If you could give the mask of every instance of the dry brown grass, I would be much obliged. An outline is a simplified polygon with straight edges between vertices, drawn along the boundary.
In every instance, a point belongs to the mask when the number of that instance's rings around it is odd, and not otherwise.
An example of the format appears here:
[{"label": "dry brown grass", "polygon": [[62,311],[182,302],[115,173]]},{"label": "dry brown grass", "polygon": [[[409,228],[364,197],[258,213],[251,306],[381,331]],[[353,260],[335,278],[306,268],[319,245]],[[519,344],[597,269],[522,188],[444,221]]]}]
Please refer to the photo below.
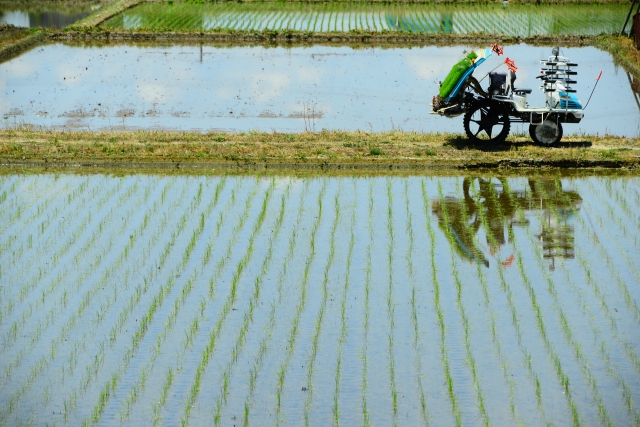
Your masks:
[{"label": "dry brown grass", "polygon": [[558,148],[537,147],[526,137],[510,137],[507,143],[492,147],[472,145],[466,137],[456,134],[429,134],[398,132],[377,133],[328,131],[287,134],[258,132],[225,134],[221,133],[206,134],[169,132],[108,132],[102,133],[80,132],[35,131],[21,129],[0,131],[0,161],[5,164],[59,164],[178,163],[185,164],[210,163],[236,165],[305,165],[309,167],[337,168],[354,165],[376,168],[422,168],[426,166],[461,167],[528,167],[539,166],[562,167],[640,167],[640,139],[606,137],[566,137]]}]

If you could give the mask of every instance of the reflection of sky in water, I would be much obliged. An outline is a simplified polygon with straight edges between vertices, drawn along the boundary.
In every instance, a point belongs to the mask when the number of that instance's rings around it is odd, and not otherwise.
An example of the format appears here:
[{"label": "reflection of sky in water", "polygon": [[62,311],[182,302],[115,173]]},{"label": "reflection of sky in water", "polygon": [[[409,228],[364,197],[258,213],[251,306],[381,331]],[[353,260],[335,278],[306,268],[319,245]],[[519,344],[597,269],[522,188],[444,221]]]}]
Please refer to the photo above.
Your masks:
[{"label": "reflection of sky in water", "polygon": [[[7,123],[26,123],[48,127],[75,129],[154,129],[247,131],[252,130],[302,131],[306,128],[384,131],[394,129],[425,132],[463,132],[462,118],[449,119],[429,114],[431,98],[438,91],[438,84],[461,55],[464,47],[373,48],[357,50],[347,47],[328,47],[322,46],[287,48],[241,47],[228,48],[191,46],[145,47],[138,46],[74,47],[57,44],[37,48],[0,66],[0,112]],[[639,133],[640,114],[623,69],[615,67],[609,54],[590,47],[563,49],[563,53],[578,64],[578,96],[585,104],[598,72],[603,69],[603,76],[581,124],[564,126],[566,135],[577,132],[634,136]],[[548,56],[550,47],[506,46],[505,53],[519,66],[517,87],[538,88],[536,77],[540,60]],[[503,58],[492,57],[478,70],[487,72],[499,64]],[[544,95],[535,89],[530,98],[530,105],[544,105]]]}]

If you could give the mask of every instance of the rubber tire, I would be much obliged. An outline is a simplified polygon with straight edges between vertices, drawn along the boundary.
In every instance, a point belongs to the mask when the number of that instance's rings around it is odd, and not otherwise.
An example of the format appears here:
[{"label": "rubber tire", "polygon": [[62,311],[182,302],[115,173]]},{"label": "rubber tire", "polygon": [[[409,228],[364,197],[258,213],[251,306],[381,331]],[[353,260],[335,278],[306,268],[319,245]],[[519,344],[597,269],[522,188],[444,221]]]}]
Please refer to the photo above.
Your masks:
[{"label": "rubber tire", "polygon": [[547,119],[541,125],[530,124],[529,129],[529,133],[533,141],[537,144],[548,147],[556,145],[562,138],[563,132],[562,124],[552,119]]},{"label": "rubber tire", "polygon": [[[475,102],[465,114],[463,121],[465,132],[470,140],[475,144],[495,144],[504,142],[508,135],[510,130],[510,123],[509,116],[505,114],[501,111],[503,106],[497,102],[484,99]],[[481,121],[487,121],[491,131],[491,137],[481,125]],[[502,128],[497,135],[493,133],[493,127],[502,125]],[[472,131],[470,123],[474,123]]]}]

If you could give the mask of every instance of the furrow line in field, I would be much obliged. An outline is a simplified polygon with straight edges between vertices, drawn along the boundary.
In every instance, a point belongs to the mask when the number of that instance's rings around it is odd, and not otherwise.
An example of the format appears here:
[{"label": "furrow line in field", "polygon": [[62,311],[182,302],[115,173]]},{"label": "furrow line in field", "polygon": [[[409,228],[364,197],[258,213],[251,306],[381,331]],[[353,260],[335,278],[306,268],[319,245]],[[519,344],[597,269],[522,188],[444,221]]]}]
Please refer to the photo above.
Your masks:
[{"label": "furrow line in field", "polygon": [[[9,349],[30,318],[34,311],[31,302],[36,300],[36,309],[40,304],[44,304],[45,300],[50,293],[54,291],[61,282],[66,278],[67,283],[71,283],[75,278],[73,275],[69,275],[71,253],[59,261],[57,257],[53,257],[58,262],[62,262],[69,268],[60,271],[56,277],[51,279],[51,284],[42,291],[40,297],[32,297],[36,291],[35,287],[39,282],[44,287],[47,282],[45,277],[41,277],[40,270],[38,270],[38,276],[32,286],[30,285],[31,281],[27,282],[27,287],[22,287],[19,292],[18,297],[18,301],[11,301],[11,310],[6,310],[11,312],[18,304],[23,303],[18,309],[23,308],[22,313],[17,320],[14,321],[2,340],[2,346],[0,350],[2,354]],[[34,331],[25,332],[31,337],[31,341],[30,347],[36,344],[46,328],[40,323]],[[45,316],[47,325],[51,324],[51,320],[57,311],[55,307]],[[90,242],[95,242],[97,236],[93,236]],[[80,245],[76,245],[78,250],[81,250]],[[59,312],[64,308],[59,308]],[[87,216],[91,216],[90,212]],[[103,255],[107,252],[103,251]],[[78,270],[74,273],[78,274]],[[3,317],[7,315],[6,312]]]},{"label": "furrow line in field", "polygon": [[[257,193],[257,188],[254,188],[247,198],[243,214],[238,219],[238,221],[231,233],[231,237],[227,245],[227,249],[221,256],[214,268],[215,273],[210,280],[209,285],[209,291],[210,297],[212,297],[215,283],[222,273],[222,271],[231,255],[234,246],[238,238],[238,232],[245,224],[249,214],[253,199]],[[227,315],[231,309],[229,299],[232,294],[231,292],[224,306],[221,311],[218,321],[211,330],[207,343],[197,368],[195,378],[197,382],[190,387],[190,395],[195,397],[199,391],[200,379],[204,370],[212,355],[216,341],[217,335]],[[220,233],[220,223],[223,216],[229,209],[224,209],[221,213],[221,218],[216,228],[216,234]],[[229,203],[235,204],[235,193],[232,191]],[[190,407],[184,408],[188,418]],[[195,333],[203,329],[198,326],[197,330],[192,331]],[[200,310],[203,314],[206,306]],[[205,254],[210,251],[206,249]]]},{"label": "furrow line in field", "polygon": [[265,335],[260,343],[258,352],[249,371],[249,391],[244,403],[244,414],[243,425],[250,425],[249,419],[251,408],[253,405],[257,379],[263,366],[264,358],[268,350],[273,334],[270,332],[274,330],[276,323],[276,315],[282,303],[284,280],[287,273],[287,265],[293,257],[296,248],[298,233],[304,207],[302,201],[308,190],[308,186],[305,185],[299,206],[294,227],[288,241],[288,251],[284,258],[277,284],[277,298],[271,305],[267,324],[265,328]]},{"label": "furrow line in field", "polygon": [[391,400],[394,417],[394,425],[397,425],[397,387],[395,375],[394,335],[395,323],[395,305],[393,301],[393,256],[395,245],[395,237],[393,227],[393,198],[391,180],[387,179],[387,230],[389,238],[388,248],[388,269],[387,306],[387,316],[389,320],[389,331],[387,335],[388,341],[389,371],[389,379],[391,395]]},{"label": "furrow line in field", "polygon": [[446,386],[453,416],[457,427],[462,426],[461,414],[454,388],[454,384],[449,361],[446,342],[446,326],[444,322],[444,313],[442,309],[440,291],[440,284],[437,277],[437,272],[435,252],[435,234],[431,222],[428,198],[424,181],[422,181],[422,195],[425,213],[427,219],[426,226],[430,239],[430,259],[432,276],[432,280],[434,288],[434,305],[438,321],[440,348],[440,354],[446,381]]},{"label": "furrow line in field", "polygon": [[[367,355],[370,324],[369,320],[370,310],[370,297],[372,274],[372,258],[371,254],[373,242],[371,238],[366,249],[365,258],[367,262],[365,271],[364,292],[365,292],[364,305],[363,336],[363,346],[361,350],[361,355],[363,362],[362,382],[361,387],[362,402],[363,426],[370,426],[369,412],[367,402],[368,384],[367,380],[368,374],[368,359]],[[368,206],[368,219],[367,228],[369,232],[369,236],[373,236],[373,208],[374,204],[373,189],[373,180],[370,180],[368,194],[369,201]]]},{"label": "furrow line in field", "polygon": [[[242,326],[231,353],[231,361],[227,363],[225,371],[222,374],[222,388],[220,393],[216,402],[216,410],[214,416],[214,422],[217,426],[220,424],[223,402],[226,403],[229,392],[229,384],[228,380],[235,365],[243,349],[247,332],[250,324],[253,320],[253,312],[259,300],[263,274],[267,269],[269,265],[272,253],[274,233],[272,235],[269,247],[262,262],[261,272],[254,282],[254,291],[249,301],[247,310],[244,314]],[[238,283],[246,267],[251,260],[253,255],[253,248],[255,240],[262,228],[266,215],[267,209],[276,181],[272,179],[263,201],[262,207],[249,239],[248,247],[245,253],[237,265],[232,281],[231,290],[231,305],[236,301],[237,289]],[[275,234],[279,233],[282,223],[284,212],[282,203],[280,213],[277,218],[281,221],[276,223],[277,230]],[[188,422],[188,413],[183,421]]]},{"label": "furrow line in field", "polygon": [[309,273],[311,265],[315,258],[316,253],[315,244],[317,236],[317,232],[322,218],[323,208],[323,202],[327,181],[324,179],[323,184],[318,196],[318,212],[316,220],[311,231],[310,248],[310,253],[307,258],[303,272],[302,282],[300,285],[300,298],[288,336],[288,350],[284,360],[281,364],[277,373],[276,400],[276,406],[275,410],[276,416],[276,425],[279,425],[280,419],[282,396],[285,381],[289,363],[292,357],[296,341],[298,334],[300,318],[306,305],[306,299],[307,287],[309,279]]},{"label": "furrow line in field", "polygon": [[[550,362],[554,365],[557,378],[565,394],[574,425],[581,425],[581,418],[576,405],[573,399],[573,392],[567,372],[562,366],[561,360],[552,343],[549,338],[542,310],[538,301],[539,298],[533,285],[527,273],[523,261],[523,257],[514,235],[512,235],[512,242],[513,248],[517,261],[518,268],[522,279],[523,284],[529,296],[532,309],[536,319],[536,323],[539,332],[543,340],[545,349],[549,358]],[[513,193],[509,190],[508,183],[504,183],[506,192],[509,196],[512,204],[517,207],[516,203],[513,199]],[[499,205],[497,205],[497,210],[500,215],[502,220],[504,220],[504,215]],[[524,212],[518,207],[522,221],[524,221]],[[491,191],[491,195],[495,198],[495,192]]]},{"label": "furrow line in field", "polygon": [[416,297],[416,281],[413,262],[413,256],[415,249],[414,235],[412,215],[409,204],[409,198],[408,181],[405,180],[403,195],[405,206],[405,215],[407,218],[406,226],[409,239],[409,243],[405,257],[407,261],[407,267],[409,271],[409,279],[411,283],[411,320],[413,327],[413,346],[415,351],[414,364],[418,386],[420,406],[421,413],[424,424],[428,426],[430,417],[425,398],[425,391],[422,377],[423,368],[420,355],[422,346],[421,333],[418,319]]},{"label": "furrow line in field", "polygon": [[330,245],[328,258],[326,262],[323,274],[322,289],[322,299],[316,317],[315,326],[311,342],[311,346],[308,352],[306,382],[307,380],[307,392],[304,404],[303,414],[305,422],[305,426],[309,427],[309,414],[313,400],[314,394],[314,386],[313,377],[318,349],[318,344],[321,332],[329,294],[328,289],[329,273],[335,258],[335,239],[337,227],[341,216],[339,199],[342,189],[343,188],[339,187],[334,199],[334,219],[329,239]]},{"label": "furrow line in field", "polygon": [[[503,373],[506,385],[509,389],[510,411],[514,422],[519,425],[525,425],[524,420],[517,414],[516,409],[515,396],[516,390],[512,378],[514,375],[512,370],[503,351],[497,331],[498,329],[495,310],[492,306],[487,283],[487,278],[483,271],[481,262],[476,262],[478,279],[482,288],[484,300],[485,309],[488,313],[490,321],[491,338],[495,353]],[[500,247],[489,224],[483,209],[478,209],[473,212],[477,212],[481,222],[486,232],[488,242],[494,247]],[[470,236],[474,233],[468,210],[466,205],[462,203],[461,216]],[[538,392],[538,406],[541,411],[544,418],[546,418],[543,408],[540,401],[540,395]],[[530,369],[531,378],[537,378],[537,375]],[[466,177],[463,186],[463,194],[465,190]],[[538,391],[540,386],[539,381],[536,383]],[[499,264],[498,269],[503,268],[503,264]],[[489,421],[486,417],[484,421]],[[519,334],[517,339],[520,340]]]},{"label": "furrow line in field", "polygon": [[[589,360],[582,350],[582,345],[574,335],[570,324],[562,307],[562,303],[559,299],[555,284],[542,264],[543,256],[537,243],[535,237],[529,234],[530,240],[535,252],[535,257],[548,285],[548,291],[554,302],[553,306],[559,317],[562,329],[567,342],[572,346],[574,355],[576,362],[580,365],[586,381],[591,390],[594,400],[597,404],[598,408],[598,413],[603,423],[609,426],[613,425],[610,414],[599,392],[599,388],[589,364]],[[617,379],[628,410],[637,423],[640,419],[639,414],[633,410],[633,404],[632,399],[625,382],[616,369],[611,367],[610,363],[603,359],[603,363],[608,364],[608,373]],[[555,216],[560,216],[555,207],[551,201],[550,209]]]},{"label": "furrow line in field", "polygon": [[[22,303],[26,304],[33,299],[32,296],[36,289],[37,284],[40,283],[44,286],[43,280],[50,274],[45,272],[41,266],[37,270],[32,268],[27,269],[29,274],[25,277],[23,276],[22,281],[26,283],[21,288],[16,298],[10,298],[7,304],[3,303],[0,309],[0,325],[6,317],[11,315],[12,311],[16,308],[16,305]],[[59,223],[57,228],[47,226],[46,229],[47,234],[52,234],[64,225]],[[42,250],[32,250],[39,253],[32,256],[41,259],[45,257]],[[62,214],[68,215],[67,211],[60,212],[57,208],[56,213],[58,216]],[[52,244],[48,244],[43,247],[49,249],[56,249]],[[67,242],[60,240],[59,246],[68,246]],[[33,261],[29,262],[25,261],[25,264],[32,265]],[[91,218],[92,214],[88,211],[88,217]],[[40,229],[41,236],[45,230]],[[63,262],[62,265],[68,265],[68,262]],[[25,243],[25,244],[29,250],[29,243]],[[58,276],[62,278],[62,272]],[[13,262],[14,266],[18,263]],[[44,245],[38,245],[39,248]],[[74,208],[70,207],[71,211]],[[35,298],[36,302],[39,299]]]},{"label": "furrow line in field", "polygon": [[[346,270],[341,301],[341,328],[338,340],[338,348],[336,358],[335,385],[332,410],[333,414],[333,424],[338,427],[340,423],[340,414],[339,403],[341,384],[342,362],[342,353],[344,344],[347,338],[347,329],[346,306],[347,293],[350,286],[350,276],[353,251],[355,244],[355,235],[354,230],[356,222],[356,207],[354,203],[352,210],[351,220],[349,225],[350,235],[349,247],[346,262]],[[355,180],[354,182],[354,195],[357,189]]]},{"label": "furrow line in field", "polygon": [[[176,282],[175,278],[180,276],[186,265],[193,247],[193,237],[185,249],[189,256],[183,256],[178,265],[170,275],[166,283],[160,287],[159,291],[155,294],[135,332],[132,334],[130,346],[126,349],[125,362],[107,380],[100,390],[97,401],[93,407],[90,415],[85,416],[85,424],[94,423],[100,420],[107,404],[119,386],[120,379],[129,368],[131,362],[142,342],[148,334],[149,330],[155,328],[157,323],[155,319],[157,314],[171,293]],[[202,204],[202,186],[199,190],[179,221],[177,231],[172,233],[172,242],[182,233],[186,226],[186,219]],[[201,233],[204,226],[202,219],[196,226],[194,233]],[[187,280],[183,292],[192,286],[192,280]],[[146,376],[143,368],[142,374],[139,380],[143,383],[146,381]],[[171,242],[169,246],[175,246]],[[127,398],[131,399],[130,394]],[[95,375],[97,380],[97,371]]]},{"label": "furrow line in field", "polygon": [[[175,299],[170,313],[162,324],[163,330],[156,337],[155,344],[151,350],[148,363],[141,369],[141,373],[129,388],[129,392],[120,411],[120,418],[122,422],[128,419],[133,405],[137,402],[140,392],[144,389],[147,378],[149,378],[168,335],[172,332],[181,308],[189,296],[195,282],[202,271],[194,270],[180,290],[180,295]],[[175,270],[179,272],[185,270],[196,244],[200,240],[206,224],[205,218],[209,218],[213,210],[217,205],[220,192],[226,183],[226,179],[222,178],[218,183],[211,199],[200,215],[200,220],[193,232],[180,263]],[[126,316],[111,330],[110,336],[115,338],[122,329]],[[203,188],[202,183],[200,183],[196,198],[200,204]],[[151,265],[148,275],[142,277],[153,276],[155,266]],[[194,333],[194,323],[190,323],[190,336]],[[152,334],[158,328],[151,326],[150,330]],[[203,308],[201,303],[200,314],[202,314]],[[126,373],[122,369],[121,377]],[[197,322],[195,329],[197,331]]]},{"label": "furrow line in field", "polygon": [[[605,261],[610,273],[613,277],[629,311],[632,313],[637,322],[640,322],[640,309],[636,301],[631,295],[628,284],[623,280],[611,257],[608,250],[604,247],[605,244],[595,235],[591,234],[589,229],[582,216],[578,216],[577,220],[585,230],[585,235],[595,238],[594,246],[598,248],[601,256]],[[609,216],[608,220],[599,216],[595,218],[602,228],[598,231],[608,237],[603,241],[613,245],[617,254],[616,258],[624,258],[627,270],[633,273],[637,282],[640,283],[640,274],[636,268],[637,263],[632,260],[626,250],[620,248],[620,242],[618,236],[613,236],[609,227],[601,226],[604,222],[609,226],[614,222],[618,223],[617,217],[613,212],[608,209]],[[629,236],[630,234],[625,228],[621,228],[622,235]],[[603,194],[592,187],[592,191],[597,194]],[[606,201],[600,200],[601,206],[608,204]],[[585,214],[590,217],[585,207],[583,207]]]},{"label": "furrow line in field", "polygon": [[[83,294],[80,303],[69,319],[65,323],[61,329],[60,335],[52,341],[50,350],[44,353],[35,366],[31,370],[26,382],[15,392],[9,400],[9,404],[7,410],[3,410],[0,415],[3,419],[13,411],[13,406],[11,402],[16,400],[27,391],[37,378],[48,367],[50,362],[54,360],[59,345],[69,337],[70,330],[74,328],[79,319],[90,305],[91,298],[96,295],[105,281],[111,271],[116,268],[122,261],[125,250],[123,247],[120,257],[115,260],[111,266],[106,266],[101,280]],[[91,381],[93,375],[100,366],[105,353],[101,350],[102,358],[96,356],[93,365],[85,382],[87,388]],[[125,227],[124,222],[121,229],[113,235],[108,246],[112,245],[117,235],[121,234]],[[141,201],[134,205],[127,215],[137,209]]]},{"label": "furrow line in field", "polygon": [[[243,318],[243,322],[231,353],[231,361],[227,363],[226,368],[222,375],[222,381],[220,393],[216,401],[216,407],[214,415],[214,424],[219,425],[221,421],[221,410],[226,405],[228,396],[230,392],[229,387],[230,386],[229,379],[243,349],[245,341],[249,328],[253,321],[253,314],[254,310],[259,304],[264,276],[269,268],[273,253],[274,243],[278,238],[282,226],[285,213],[286,200],[290,187],[288,186],[285,195],[281,198],[280,210],[277,216],[269,242],[267,250],[262,262],[260,271],[254,282],[254,288]],[[268,200],[266,197],[260,214],[259,223],[254,229],[254,233],[251,238],[252,240],[260,229],[265,217]],[[245,259],[251,256],[253,241],[251,241]],[[245,417],[248,418],[248,406],[245,406]],[[272,191],[271,187],[268,191]]]},{"label": "furrow line in field", "polygon": [[[451,265],[453,277],[456,288],[456,305],[457,305],[464,331],[464,340],[467,357],[466,362],[470,367],[479,411],[483,418],[484,425],[488,427],[491,425],[484,401],[484,393],[477,374],[477,366],[473,354],[469,338],[470,330],[468,317],[465,311],[464,305],[462,301],[462,284],[458,273],[458,269],[456,261],[456,254],[451,250]],[[438,182],[438,187],[440,199],[443,209],[444,220],[447,232],[447,238],[452,246],[456,244],[454,236],[451,232],[451,228],[448,211],[445,203],[441,185]]]}]

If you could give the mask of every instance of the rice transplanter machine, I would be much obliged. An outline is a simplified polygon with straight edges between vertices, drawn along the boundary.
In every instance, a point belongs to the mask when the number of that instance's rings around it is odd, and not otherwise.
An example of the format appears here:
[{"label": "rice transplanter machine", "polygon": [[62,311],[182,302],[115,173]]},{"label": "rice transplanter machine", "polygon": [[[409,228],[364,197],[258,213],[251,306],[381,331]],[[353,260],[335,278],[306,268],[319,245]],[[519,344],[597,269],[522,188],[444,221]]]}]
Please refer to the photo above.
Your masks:
[{"label": "rice transplanter machine", "polygon": [[504,62],[508,70],[508,82],[506,72],[489,72],[489,87],[485,91],[472,73],[493,53],[503,55],[503,48],[494,43],[490,49],[482,49],[477,52],[473,51],[455,65],[447,77],[440,85],[440,93],[432,98],[432,113],[447,117],[454,117],[464,114],[463,121],[465,132],[470,140],[475,143],[499,143],[504,141],[509,134],[511,123],[529,123],[529,133],[534,142],[546,146],[557,144],[563,136],[563,123],[579,123],[584,116],[584,109],[571,86],[576,83],[577,64],[560,55],[559,48],[553,48],[551,56],[541,62],[543,66],[540,71],[541,89],[545,92],[546,104],[540,107],[530,107],[527,102],[527,95],[531,93],[531,89],[518,88],[514,86],[517,68],[514,62],[507,57]]}]

